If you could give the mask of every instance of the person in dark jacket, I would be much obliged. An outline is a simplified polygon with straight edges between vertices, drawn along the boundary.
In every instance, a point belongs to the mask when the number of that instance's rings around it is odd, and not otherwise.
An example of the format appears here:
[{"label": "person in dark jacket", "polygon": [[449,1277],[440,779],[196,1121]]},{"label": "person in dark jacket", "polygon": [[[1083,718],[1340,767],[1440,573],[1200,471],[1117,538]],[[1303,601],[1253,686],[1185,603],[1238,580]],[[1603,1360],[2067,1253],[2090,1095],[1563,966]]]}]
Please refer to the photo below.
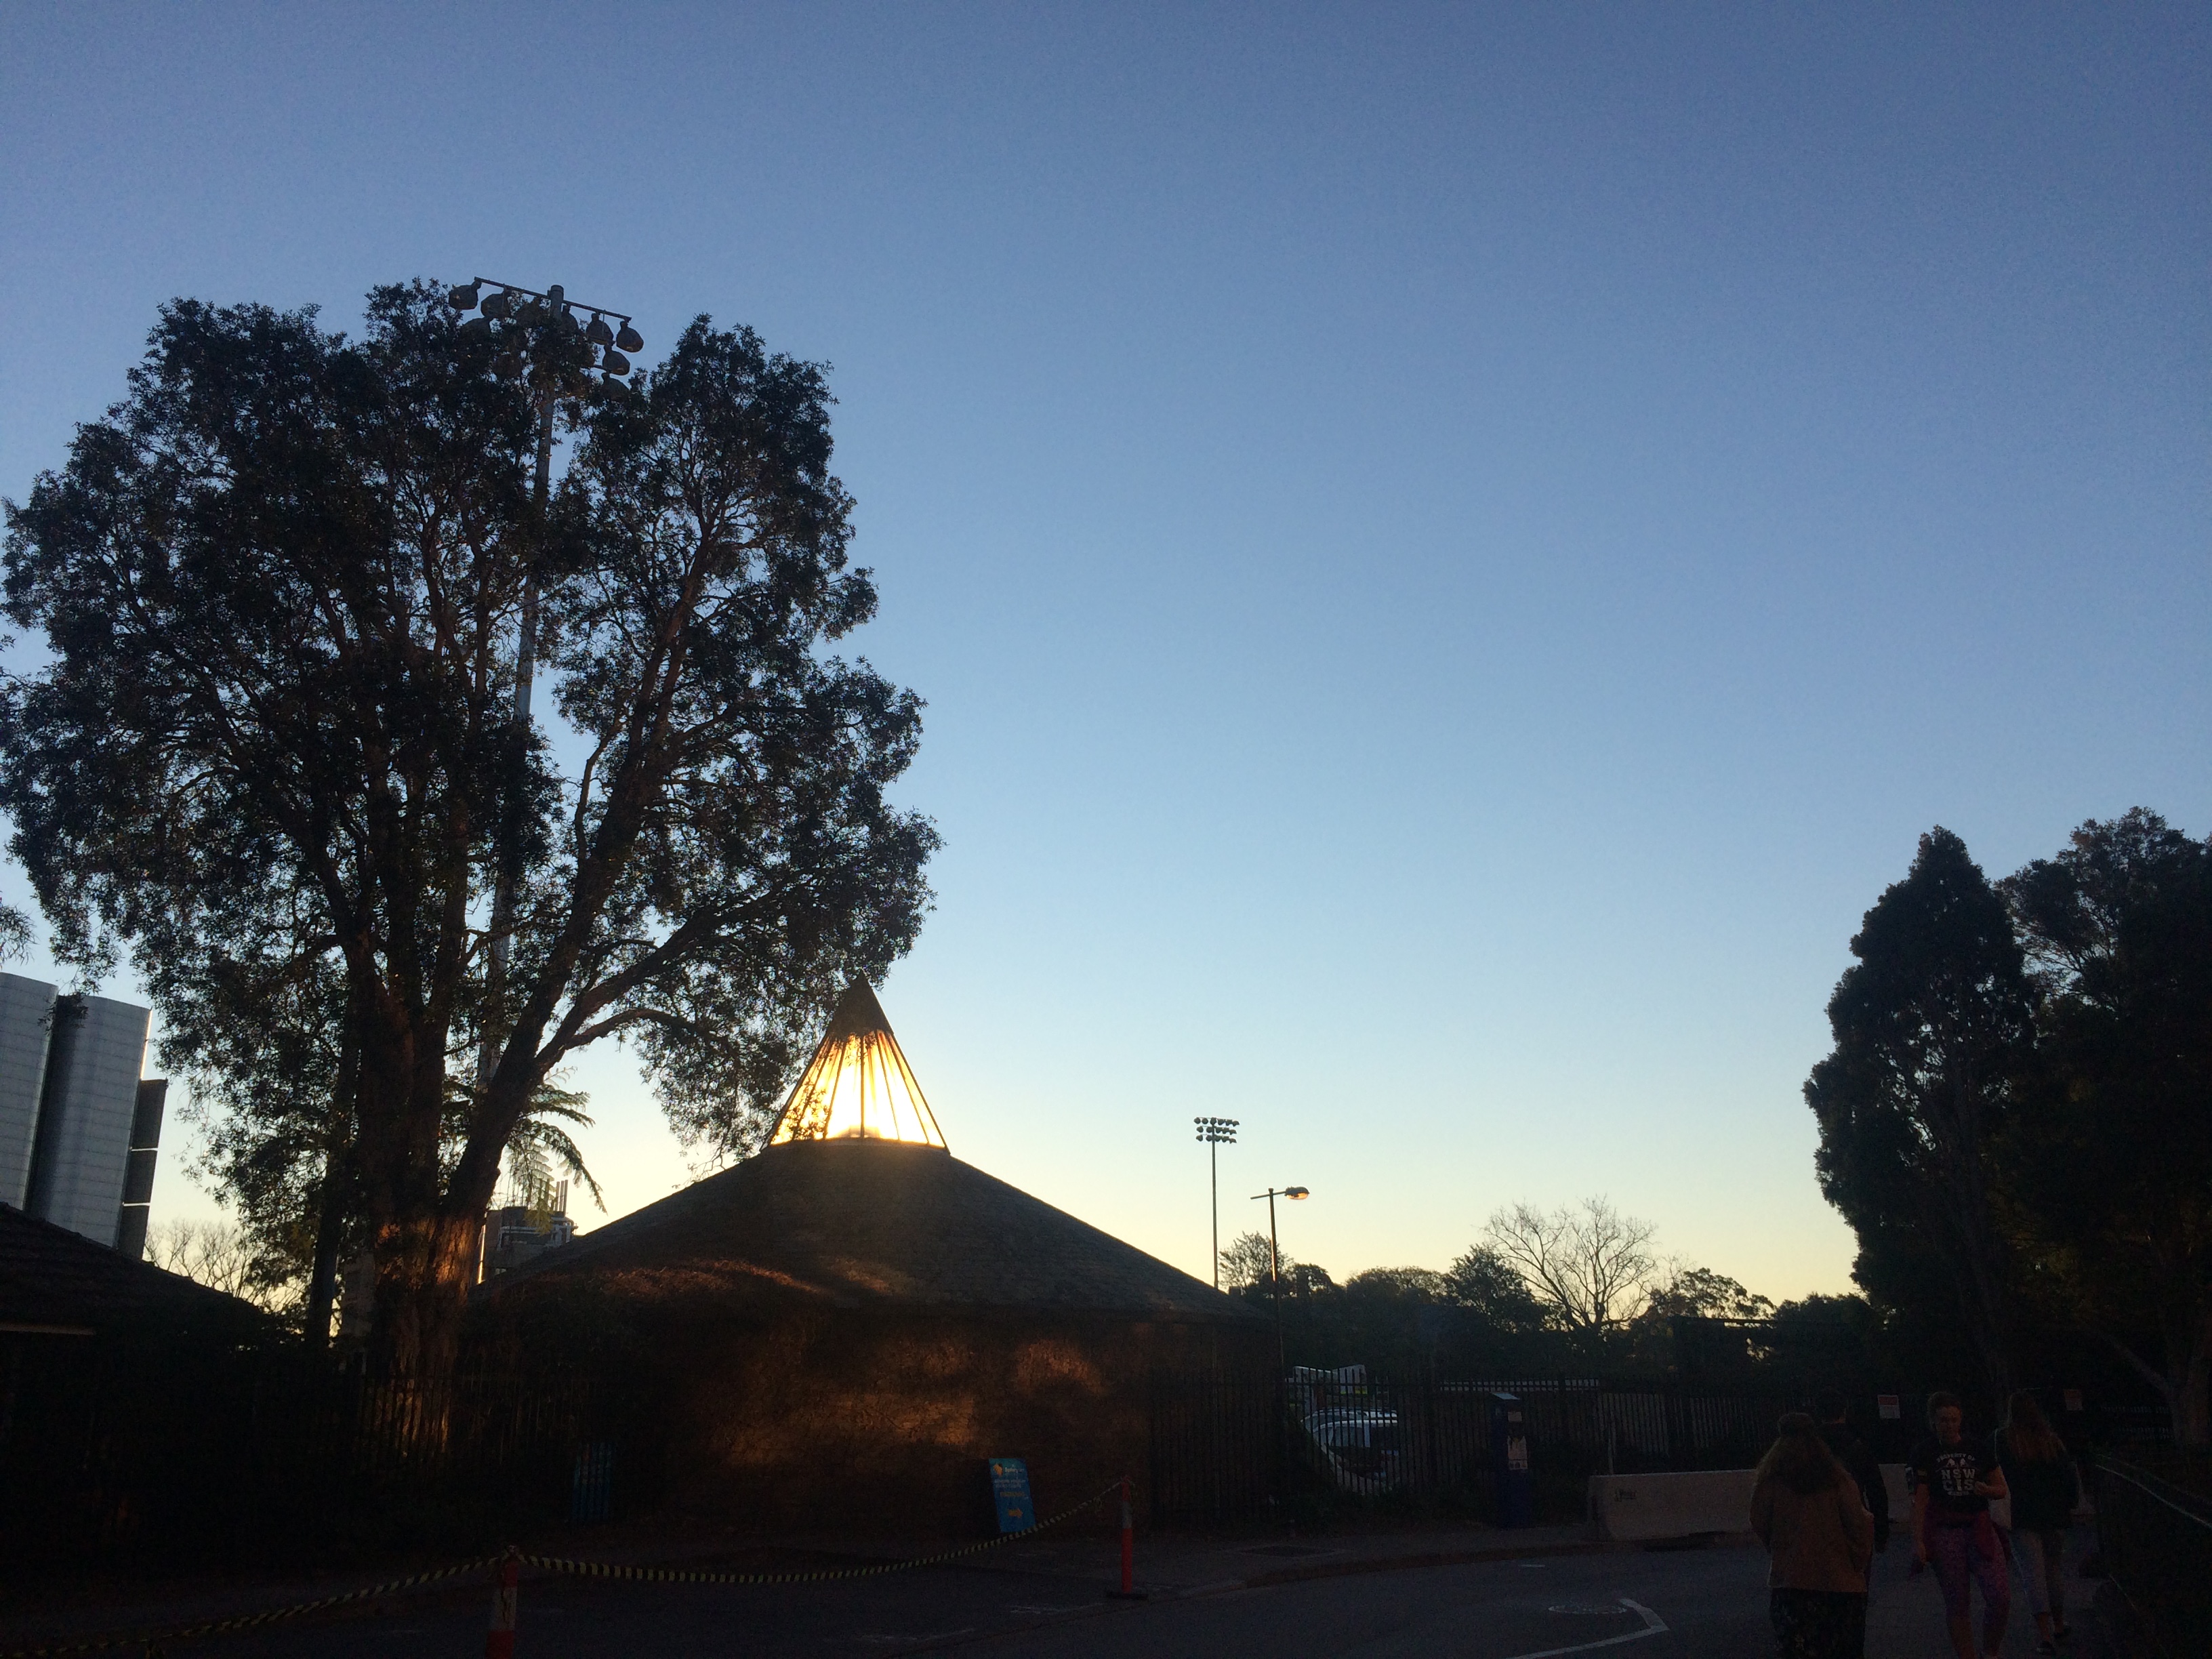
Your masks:
[{"label": "person in dark jacket", "polygon": [[1879,1553],[1886,1549],[1891,1528],[1887,1488],[1879,1466],[1870,1448],[1848,1427],[1846,1402],[1842,1392],[1832,1389],[1820,1390],[1813,1399],[1822,1438],[1853,1479],[1871,1516],[1874,1528],[1875,1550]]},{"label": "person in dark jacket", "polygon": [[2024,1391],[2011,1395],[2006,1424],[1997,1437],[1996,1451],[2011,1496],[2012,1543],[2027,1586],[2038,1630],[2038,1653],[2055,1653],[2054,1642],[2071,1634],[2064,1617],[2063,1547],[2080,1493],[2078,1474],[2064,1445],[2033,1395]]}]

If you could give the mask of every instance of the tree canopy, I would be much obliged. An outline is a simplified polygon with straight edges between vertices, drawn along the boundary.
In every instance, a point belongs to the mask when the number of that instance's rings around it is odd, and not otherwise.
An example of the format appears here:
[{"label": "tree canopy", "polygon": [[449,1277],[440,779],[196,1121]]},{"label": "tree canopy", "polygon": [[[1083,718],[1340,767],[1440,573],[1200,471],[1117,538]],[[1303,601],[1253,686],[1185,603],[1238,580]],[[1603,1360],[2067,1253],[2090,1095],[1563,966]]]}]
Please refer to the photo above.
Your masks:
[{"label": "tree canopy", "polygon": [[1827,1006],[1835,1049],[1814,1068],[1804,1093],[1820,1125],[1817,1168],[1823,1191],[1859,1232],[1861,1282],[1894,1293],[1898,1270],[1923,1245],[1942,1264],[1957,1296],[1957,1313],[1992,1389],[2009,1387],[2008,1269],[1990,1195],[1991,1157],[2033,1031],[2025,963],[2003,903],[1957,836],[1939,827],[1923,836],[1908,875],[1882,893],[1850,945],[1854,958]]},{"label": "tree canopy", "polygon": [[2000,1169],[2022,1256],[2024,1288],[2047,1314],[2096,1333],[2166,1397],[2182,1441],[2201,1446],[2212,1439],[2212,843],[2192,840],[2139,808],[2114,821],[2085,823],[2055,858],[2034,861],[2002,884],[2039,995],[2038,1060],[2027,1076]]},{"label": "tree canopy", "polygon": [[[357,341],[323,328],[313,313],[178,301],[164,308],[125,397],[5,514],[8,614],[43,635],[50,659],[0,700],[0,799],[62,955],[97,972],[129,949],[197,1064],[222,1071],[226,1042],[312,1042],[314,1082],[300,1099],[268,1097],[236,1115],[344,1152],[349,1201],[377,1252],[375,1346],[402,1372],[450,1364],[480,1218],[509,1143],[567,1058],[611,1036],[634,1044],[680,1133],[726,1155],[753,1147],[811,1026],[852,975],[877,975],[912,943],[927,905],[931,825],[886,799],[919,742],[920,700],[826,648],[873,615],[870,575],[848,563],[852,501],[830,471],[829,392],[820,368],[769,353],[752,331],[693,322],[661,367],[571,405],[575,458],[547,516],[529,508],[536,411],[426,283],[377,289]],[[507,713],[523,592],[543,594],[541,650],[565,731],[540,726],[518,746]],[[520,884],[494,1063],[476,1078],[491,885],[504,858]],[[229,1013],[280,987],[301,1012],[295,1027],[218,1036]],[[495,833],[519,799],[520,836]]]},{"label": "tree canopy", "polygon": [[1524,1202],[1499,1209],[1485,1225],[1485,1243],[1493,1255],[1519,1273],[1529,1294],[1569,1329],[1594,1334],[1613,1330],[1638,1310],[1659,1266],[1649,1246],[1656,1231],[1650,1223],[1623,1214],[1605,1197],[1590,1197],[1577,1206],[1562,1206],[1548,1212]]},{"label": "tree canopy", "polygon": [[2009,1385],[2024,1350],[2083,1364],[2081,1338],[2092,1336],[2164,1396],[2184,1443],[2212,1442],[2212,841],[2194,840],[2139,807],[2114,820],[2085,822],[2060,852],[1991,885],[1949,831],[1929,831],[1909,873],[1871,908],[1830,1007],[1836,1050],[1814,1070],[1805,1096],[1820,1121],[1820,1180],[1860,1240],[1856,1274],[1874,1301],[1871,1334],[1929,1374],[1954,1369],[1964,1348],[1994,1390]]}]

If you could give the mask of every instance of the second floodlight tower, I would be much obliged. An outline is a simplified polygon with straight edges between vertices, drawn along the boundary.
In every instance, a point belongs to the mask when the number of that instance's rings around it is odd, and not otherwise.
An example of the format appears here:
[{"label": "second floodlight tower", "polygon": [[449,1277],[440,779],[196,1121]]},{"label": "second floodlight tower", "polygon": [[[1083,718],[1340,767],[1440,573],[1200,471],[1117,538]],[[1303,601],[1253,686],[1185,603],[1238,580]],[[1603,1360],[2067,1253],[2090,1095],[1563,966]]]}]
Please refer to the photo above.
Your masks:
[{"label": "second floodlight tower", "polygon": [[1202,1116],[1194,1119],[1198,1141],[1208,1145],[1209,1155],[1212,1250],[1212,1256],[1213,1287],[1219,1290],[1219,1272],[1218,1150],[1220,1145],[1235,1143],[1238,1121],[1221,1117]]}]

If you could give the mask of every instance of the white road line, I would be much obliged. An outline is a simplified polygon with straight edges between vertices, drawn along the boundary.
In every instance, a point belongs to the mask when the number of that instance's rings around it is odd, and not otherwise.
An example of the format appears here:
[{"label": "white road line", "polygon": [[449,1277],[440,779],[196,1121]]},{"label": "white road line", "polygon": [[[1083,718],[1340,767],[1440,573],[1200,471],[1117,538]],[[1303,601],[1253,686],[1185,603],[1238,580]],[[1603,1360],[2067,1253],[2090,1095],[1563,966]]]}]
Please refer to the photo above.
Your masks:
[{"label": "white road line", "polygon": [[1666,1632],[1668,1628],[1653,1610],[1626,1596],[1619,1598],[1620,1607],[1637,1613],[1644,1620],[1645,1629],[1584,1643],[1514,1656],[1510,1659],[1557,1659],[1558,1656],[1577,1654],[1638,1640]]}]

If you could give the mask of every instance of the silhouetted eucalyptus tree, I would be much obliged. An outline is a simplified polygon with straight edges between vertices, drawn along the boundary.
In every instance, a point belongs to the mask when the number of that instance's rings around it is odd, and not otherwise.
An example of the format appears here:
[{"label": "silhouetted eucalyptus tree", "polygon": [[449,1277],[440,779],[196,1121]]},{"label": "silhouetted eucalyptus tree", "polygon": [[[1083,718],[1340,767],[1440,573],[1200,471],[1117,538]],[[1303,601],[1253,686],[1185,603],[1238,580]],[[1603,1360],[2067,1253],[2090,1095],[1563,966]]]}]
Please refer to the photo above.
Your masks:
[{"label": "silhouetted eucalyptus tree", "polygon": [[1827,1006],[1835,1050],[1814,1067],[1804,1092],[1820,1124],[1817,1167],[1823,1191],[1860,1236],[1859,1278],[1870,1291],[1893,1302],[1911,1298],[1917,1286],[1899,1280],[1899,1269],[1916,1258],[1909,1244],[1925,1245],[1942,1264],[1966,1333],[1994,1389],[2010,1386],[2006,1249],[1992,1207],[1992,1153],[2032,1039],[2028,983],[2004,906],[1957,836],[1939,827],[1923,835],[1908,876],[1883,892],[1850,945],[1857,962],[1844,972]]},{"label": "silhouetted eucalyptus tree", "polygon": [[2139,808],[2114,821],[2085,823],[2056,859],[2035,861],[2002,884],[2041,990],[2042,1053],[2005,1147],[2004,1172],[2035,1272],[2027,1282],[2046,1309],[2100,1336],[2164,1395],[2184,1444],[2212,1442],[2212,844],[2191,839]]},{"label": "silhouetted eucalyptus tree", "polygon": [[[919,701],[822,649],[873,613],[868,573],[847,568],[850,500],[830,471],[829,398],[820,372],[700,319],[640,388],[612,387],[576,413],[579,448],[545,535],[527,513],[532,410],[426,285],[377,290],[359,342],[322,331],[312,314],[178,302],[165,309],[125,402],[78,433],[67,467],[7,512],[9,614],[43,632],[52,657],[0,708],[0,798],[63,954],[98,968],[126,945],[150,967],[164,1006],[234,967],[336,974],[341,1051],[328,1060],[351,1091],[326,1113],[377,1261],[374,1349],[399,1374],[436,1373],[453,1359],[477,1232],[504,1150],[562,1060],[610,1035],[635,1040],[678,1129],[726,1152],[752,1146],[806,1030],[851,974],[878,974],[910,945],[926,903],[931,827],[884,799],[919,740]],[[497,810],[504,791],[528,803],[503,1041],[480,1090],[471,1075]],[[536,561],[556,702],[574,739],[515,753],[507,718],[515,619],[526,562]]]}]

